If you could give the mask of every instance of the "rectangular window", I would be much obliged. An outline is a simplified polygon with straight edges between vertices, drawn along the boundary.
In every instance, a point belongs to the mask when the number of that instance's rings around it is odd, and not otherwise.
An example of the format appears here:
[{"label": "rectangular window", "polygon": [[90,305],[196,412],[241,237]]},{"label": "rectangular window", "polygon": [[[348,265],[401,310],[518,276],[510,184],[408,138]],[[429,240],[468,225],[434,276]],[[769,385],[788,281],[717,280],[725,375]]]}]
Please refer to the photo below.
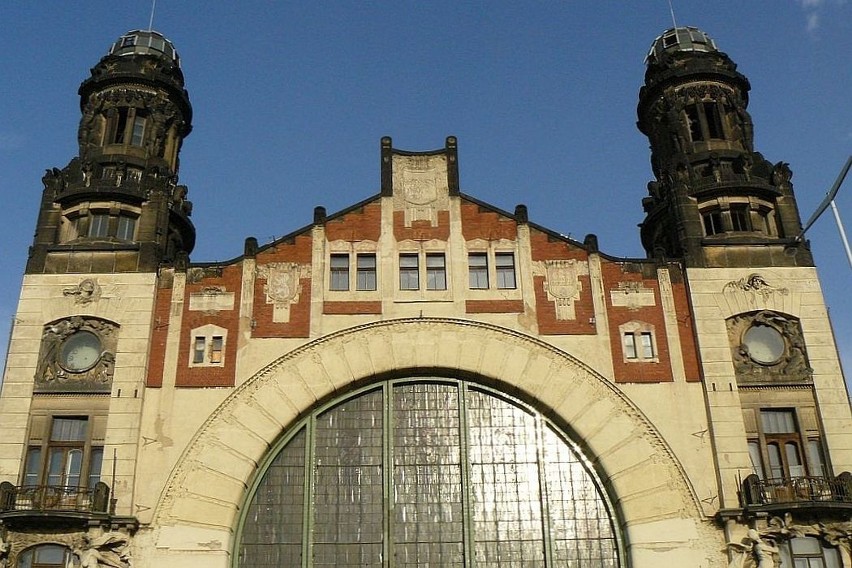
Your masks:
[{"label": "rectangular window", "polygon": [[111,142],[117,144],[123,144],[125,141],[125,137],[128,119],[128,107],[121,107],[117,109],[116,115],[112,119],[113,126],[112,131],[112,138]]},{"label": "rectangular window", "polygon": [[766,445],[766,454],[768,461],[765,468],[772,479],[786,479],[805,476],[805,467],[800,439],[796,423],[794,410],[783,410],[771,409],[760,411],[761,425]]},{"label": "rectangular window", "polygon": [[495,254],[495,262],[497,285],[497,289],[516,289],[516,283],[514,253],[508,252],[499,252]]},{"label": "rectangular window", "polygon": [[222,362],[223,346],[223,337],[219,336],[213,336],[211,340],[210,359],[210,364],[219,364]]},{"label": "rectangular window", "polygon": [[108,214],[94,214],[89,217],[89,225],[88,236],[91,237],[106,238],[109,234],[109,222],[110,218]]},{"label": "rectangular window", "polygon": [[375,254],[358,254],[356,261],[356,290],[363,291],[372,291],[377,289],[377,263]]},{"label": "rectangular window", "polygon": [[100,480],[100,476],[103,460],[103,447],[97,446],[98,447],[93,446],[90,451],[89,469],[88,476],[88,489],[93,490],[95,486]]},{"label": "rectangular window", "polygon": [[687,121],[692,141],[695,142],[704,140],[697,106],[694,103],[685,107]]},{"label": "rectangular window", "polygon": [[637,359],[638,357],[637,348],[635,339],[635,335],[631,332],[626,332],[623,337],[624,352],[627,359]]},{"label": "rectangular window", "polygon": [[730,207],[730,213],[733,231],[751,231],[750,213],[747,205],[736,205]]},{"label": "rectangular window", "polygon": [[641,332],[640,337],[642,352],[642,357],[645,359],[653,359],[655,355],[653,347],[653,340],[651,332]]},{"label": "rectangular window", "polygon": [[88,423],[87,418],[53,418],[48,450],[47,476],[46,477],[47,485],[79,487],[81,481],[84,447],[87,435]]},{"label": "rectangular window", "polygon": [[136,146],[142,146],[144,141],[144,135],[146,118],[137,113],[133,120],[133,125],[131,135],[131,145]]},{"label": "rectangular window", "polygon": [[446,273],[446,266],[445,255],[442,253],[430,253],[426,255],[426,264],[427,290],[446,290],[447,286]]},{"label": "rectangular window", "polygon": [[136,218],[126,215],[119,215],[118,220],[116,238],[122,240],[130,241],[134,240],[136,225]]},{"label": "rectangular window", "polygon": [[194,339],[193,360],[193,364],[200,364],[205,362],[206,342],[206,337],[199,336]]},{"label": "rectangular window", "polygon": [[406,253],[399,256],[399,281],[400,290],[419,290],[419,268],[418,255]]},{"label": "rectangular window", "polygon": [[349,254],[332,254],[330,258],[330,290],[335,291],[345,291],[349,290]]},{"label": "rectangular window", "polygon": [[36,446],[28,448],[26,458],[23,485],[28,486],[35,486],[39,484],[42,455],[42,451],[41,447]]},{"label": "rectangular window", "polygon": [[721,116],[719,110],[718,104],[714,102],[703,102],[703,107],[707,124],[709,137],[711,139],[725,139]]},{"label": "rectangular window", "polygon": [[704,213],[702,216],[705,236],[709,236],[719,234],[723,232],[720,210],[715,210]]},{"label": "rectangular window", "polygon": [[488,266],[486,253],[470,253],[468,256],[469,278],[469,285],[470,289],[486,289],[489,287],[488,280]]}]

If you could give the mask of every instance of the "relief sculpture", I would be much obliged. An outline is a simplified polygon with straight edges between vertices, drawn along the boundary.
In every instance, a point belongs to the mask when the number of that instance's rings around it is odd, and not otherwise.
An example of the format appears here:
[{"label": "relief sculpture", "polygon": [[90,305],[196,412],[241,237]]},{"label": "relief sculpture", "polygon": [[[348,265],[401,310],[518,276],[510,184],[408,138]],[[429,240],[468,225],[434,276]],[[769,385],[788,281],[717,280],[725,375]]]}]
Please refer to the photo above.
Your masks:
[{"label": "relief sculpture", "polygon": [[289,322],[291,305],[298,303],[301,292],[301,286],[300,279],[307,275],[303,275],[303,267],[296,263],[272,263],[257,267],[258,277],[267,281],[263,288],[266,296],[266,304],[273,304],[273,321],[277,323],[284,323]]},{"label": "relief sculpture", "polygon": [[35,378],[35,392],[110,392],[115,364],[116,334],[117,326],[104,320],[76,316],[46,325],[42,337],[40,356]]}]

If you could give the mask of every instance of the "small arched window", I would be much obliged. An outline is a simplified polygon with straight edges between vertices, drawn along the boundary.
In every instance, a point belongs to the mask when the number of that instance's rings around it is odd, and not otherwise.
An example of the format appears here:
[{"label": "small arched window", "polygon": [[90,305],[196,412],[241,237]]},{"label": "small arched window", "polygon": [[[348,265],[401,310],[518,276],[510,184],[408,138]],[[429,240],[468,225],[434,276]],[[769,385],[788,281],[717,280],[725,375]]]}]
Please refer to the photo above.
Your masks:
[{"label": "small arched window", "polygon": [[56,544],[43,544],[28,549],[22,552],[18,558],[18,568],[64,568],[69,565],[72,557],[72,553],[67,547]]}]

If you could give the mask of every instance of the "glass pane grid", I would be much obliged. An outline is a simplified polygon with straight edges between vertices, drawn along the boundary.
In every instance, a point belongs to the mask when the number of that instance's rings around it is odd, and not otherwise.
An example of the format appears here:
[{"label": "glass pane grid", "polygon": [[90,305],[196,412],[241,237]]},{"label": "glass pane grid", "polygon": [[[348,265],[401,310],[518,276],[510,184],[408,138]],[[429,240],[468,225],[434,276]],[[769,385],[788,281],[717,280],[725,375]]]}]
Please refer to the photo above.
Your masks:
[{"label": "glass pane grid", "polygon": [[[477,567],[545,567],[545,530],[549,531],[549,565],[619,567],[618,549],[608,510],[596,484],[579,455],[544,422],[514,402],[474,388],[462,389],[463,383],[411,382],[392,383],[390,405],[382,389],[363,393],[319,414],[311,424],[313,480],[306,495],[306,430],[292,438],[267,469],[247,511],[240,546],[240,565],[245,567],[300,566],[310,538],[309,566],[464,567],[466,541],[473,545],[468,555]],[[390,440],[383,440],[385,415],[390,416]],[[309,520],[303,519],[305,494],[313,511]],[[460,395],[465,396],[465,424],[461,420]],[[303,534],[304,522],[310,523],[309,533]],[[385,493],[385,482],[390,481],[390,494]],[[464,511],[469,498],[470,511]],[[392,469],[384,473],[385,463]]]}]

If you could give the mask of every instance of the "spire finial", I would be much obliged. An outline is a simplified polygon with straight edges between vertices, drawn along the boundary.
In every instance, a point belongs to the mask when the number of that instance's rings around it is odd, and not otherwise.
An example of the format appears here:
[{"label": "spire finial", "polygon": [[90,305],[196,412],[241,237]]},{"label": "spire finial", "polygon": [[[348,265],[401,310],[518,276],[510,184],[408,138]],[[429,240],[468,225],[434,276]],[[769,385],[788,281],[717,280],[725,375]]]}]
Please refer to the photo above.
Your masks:
[{"label": "spire finial", "polygon": [[156,0],[152,0],[152,7],[149,22],[148,32],[152,31],[153,26],[153,22],[156,4]]},{"label": "spire finial", "polygon": [[674,11],[673,7],[673,3],[672,0],[668,0],[669,7],[673,25],[674,28],[677,28],[677,25]]}]

